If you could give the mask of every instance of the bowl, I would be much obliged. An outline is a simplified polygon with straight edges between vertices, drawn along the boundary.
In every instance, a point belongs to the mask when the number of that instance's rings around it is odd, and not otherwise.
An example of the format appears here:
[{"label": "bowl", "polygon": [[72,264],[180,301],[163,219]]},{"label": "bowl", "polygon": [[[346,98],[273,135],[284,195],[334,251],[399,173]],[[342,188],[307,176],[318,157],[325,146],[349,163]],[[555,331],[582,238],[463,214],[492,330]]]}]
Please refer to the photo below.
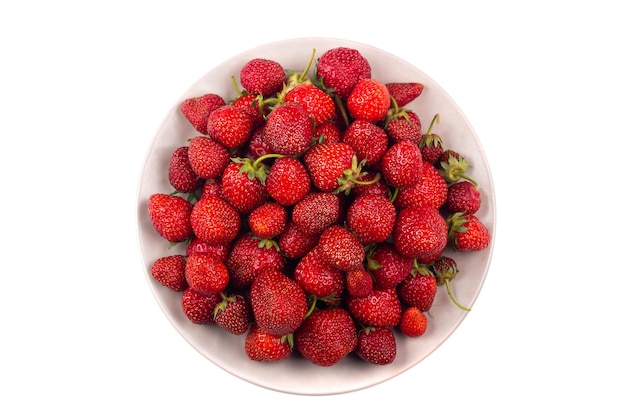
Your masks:
[{"label": "bowl", "polygon": [[[466,117],[450,96],[432,79],[407,61],[377,48],[349,40],[324,38],[299,38],[279,41],[254,48],[235,56],[211,70],[189,87],[172,107],[159,128],[147,152],[138,186],[137,213],[139,245],[148,285],[165,315],[183,338],[204,357],[225,371],[249,383],[280,392],[305,395],[326,395],[344,393],[362,389],[387,381],[416,366],[448,339],[469,313],[453,305],[443,286],[437,293],[432,307],[428,313],[429,324],[426,333],[416,338],[398,336],[397,341],[397,356],[390,365],[372,365],[350,354],[333,366],[326,367],[318,366],[296,355],[285,360],[273,363],[253,361],[246,356],[244,349],[244,336],[233,335],[214,325],[197,325],[188,320],[181,308],[181,293],[172,291],[158,283],[151,277],[150,270],[152,263],[161,256],[184,252],[184,244],[168,250],[168,243],[155,232],[149,219],[146,207],[148,197],[153,193],[173,191],[167,177],[167,169],[171,153],[197,133],[181,113],[180,106],[183,99],[211,92],[220,95],[227,100],[235,98],[231,75],[238,76],[240,68],[251,58],[265,58],[277,61],[287,69],[302,71],[314,48],[318,57],[326,50],[340,46],[358,49],[372,66],[372,77],[384,82],[415,81],[423,83],[425,87],[421,96],[406,106],[421,117],[424,131],[435,113],[440,114],[440,123],[432,130],[443,138],[445,148],[454,149],[463,154],[472,166],[471,176],[480,184],[482,204],[477,214],[495,238],[495,202],[493,185],[487,159],[477,136]],[[452,253],[461,271],[453,283],[454,296],[462,304],[471,308],[477,298],[487,274],[494,245],[493,239],[488,248],[478,252]]]}]

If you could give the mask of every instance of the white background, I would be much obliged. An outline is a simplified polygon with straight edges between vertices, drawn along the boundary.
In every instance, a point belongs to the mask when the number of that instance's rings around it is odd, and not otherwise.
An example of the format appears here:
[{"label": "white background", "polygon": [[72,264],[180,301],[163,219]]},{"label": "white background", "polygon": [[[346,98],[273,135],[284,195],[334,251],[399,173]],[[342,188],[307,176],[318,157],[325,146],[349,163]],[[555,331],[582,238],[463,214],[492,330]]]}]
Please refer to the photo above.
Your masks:
[{"label": "white background", "polygon": [[[209,415],[237,413],[318,415],[341,408],[353,414],[398,413],[428,415],[623,415],[625,277],[623,200],[625,79],[623,14],[609,1],[581,2],[528,1],[520,2],[350,2],[328,1],[276,3],[272,2],[68,2],[3,2],[0,8],[0,175],[3,190],[0,207],[1,258],[0,321],[0,415]],[[310,397],[278,393],[243,382],[207,361],[181,338],[161,311],[146,283],[137,241],[136,192],[144,157],[165,114],[191,84],[213,67],[239,52],[276,40],[311,36],[349,39],[384,49],[418,66],[449,93],[471,121],[488,156],[496,190],[498,224],[492,263],[480,296],[463,324],[439,349],[415,367],[386,383],[350,394]]]}]

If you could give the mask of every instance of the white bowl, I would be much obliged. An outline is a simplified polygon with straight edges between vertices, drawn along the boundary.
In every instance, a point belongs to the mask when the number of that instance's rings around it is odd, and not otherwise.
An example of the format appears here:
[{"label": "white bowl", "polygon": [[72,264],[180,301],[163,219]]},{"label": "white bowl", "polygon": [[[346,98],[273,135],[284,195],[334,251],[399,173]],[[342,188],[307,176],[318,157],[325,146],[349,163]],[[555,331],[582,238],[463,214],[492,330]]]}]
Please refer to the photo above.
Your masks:
[{"label": "white bowl", "polygon": [[[244,349],[244,337],[230,334],[215,325],[198,325],[188,321],[181,308],[181,294],[168,289],[157,283],[150,275],[150,268],[155,259],[165,255],[184,252],[183,244],[169,250],[167,242],[156,234],[147,215],[146,203],[149,195],[159,192],[172,192],[167,176],[167,168],[172,151],[185,144],[188,139],[198,134],[179,111],[183,99],[210,92],[218,94],[228,100],[234,97],[231,75],[238,77],[240,68],[249,60],[258,57],[276,60],[285,68],[302,71],[314,47],[318,57],[326,50],[341,46],[357,49],[366,57],[372,68],[372,77],[384,82],[417,81],[425,85],[422,95],[407,106],[421,116],[424,132],[435,113],[440,113],[441,122],[432,130],[443,138],[445,148],[454,149],[464,155],[473,168],[469,174],[480,183],[482,204],[478,215],[495,237],[495,205],[493,184],[487,160],[478,138],[465,116],[448,94],[429,77],[411,64],[389,53],[367,45],[347,40],[322,38],[302,38],[281,41],[257,47],[234,57],[213,69],[193,84],[173,106],[157,133],[147,154],[138,189],[138,235],[148,284],[166,316],[191,346],[220,368],[250,383],[270,389],[293,394],[316,395],[336,394],[358,390],[384,382],[414,367],[442,344],[455,330],[468,314],[454,305],[449,298],[444,287],[440,287],[430,312],[428,331],[419,338],[397,337],[397,358],[389,365],[371,365],[350,355],[331,367],[317,366],[298,356],[276,363],[255,362],[247,358]],[[461,304],[471,307],[479,294],[488,270],[494,244],[493,239],[490,247],[483,251],[470,253],[452,253],[461,271],[453,283],[454,294]]]}]

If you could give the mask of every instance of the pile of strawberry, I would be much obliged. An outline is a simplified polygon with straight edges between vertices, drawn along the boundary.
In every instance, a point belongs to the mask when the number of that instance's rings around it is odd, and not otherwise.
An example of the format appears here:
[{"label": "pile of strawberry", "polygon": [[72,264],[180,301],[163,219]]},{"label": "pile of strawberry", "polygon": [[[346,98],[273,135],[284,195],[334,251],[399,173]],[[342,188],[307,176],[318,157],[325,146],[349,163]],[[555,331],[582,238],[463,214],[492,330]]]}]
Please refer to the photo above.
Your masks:
[{"label": "pile of strawberry", "polygon": [[445,285],[453,303],[466,310],[452,295],[449,284],[458,271],[455,261],[442,253],[447,247],[457,251],[480,251],[490,244],[491,234],[476,215],[481,203],[478,185],[468,175],[469,163],[457,152],[443,147],[443,139],[432,131],[439,118],[436,113],[424,134],[419,116],[405,106],[420,96],[425,86],[418,82],[384,83],[372,77],[370,64],[358,50],[339,46],[322,54],[315,63],[313,78],[308,76],[316,50],[302,72],[286,71],[279,62],[262,58],[251,59],[240,69],[239,85],[233,75],[234,98],[228,100],[211,92],[186,99],[179,108],[198,133],[172,152],[167,175],[174,191],[150,195],[146,206],[155,231],[168,242],[187,245],[185,255],[166,255],[154,261],[151,271],[155,281],[181,294],[181,308],[192,323],[216,325],[232,333],[244,336],[245,351],[250,360],[278,361],[298,353],[315,364],[329,367],[351,353],[373,364],[389,364],[396,358],[396,337],[418,337],[427,330],[427,315],[439,286]]}]

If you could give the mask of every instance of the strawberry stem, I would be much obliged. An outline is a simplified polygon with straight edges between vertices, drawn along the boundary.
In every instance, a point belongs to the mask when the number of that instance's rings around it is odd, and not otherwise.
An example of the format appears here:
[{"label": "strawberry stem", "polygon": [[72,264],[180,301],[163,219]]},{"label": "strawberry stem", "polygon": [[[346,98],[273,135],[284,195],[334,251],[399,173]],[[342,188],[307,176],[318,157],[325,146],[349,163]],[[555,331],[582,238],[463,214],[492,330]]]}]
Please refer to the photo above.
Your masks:
[{"label": "strawberry stem", "polygon": [[316,49],[314,48],[313,47],[312,53],[308,62],[305,68],[302,72],[298,78],[298,82],[300,83],[304,81],[307,76],[308,73],[314,59],[316,53]]},{"label": "strawberry stem", "polygon": [[431,122],[427,131],[426,135],[430,135],[435,122],[438,123],[439,123],[440,117],[438,113],[436,113],[431,121]]},{"label": "strawberry stem", "polygon": [[284,155],[280,154],[275,154],[269,153],[261,156],[254,160],[252,167],[256,170],[261,162],[267,159],[274,158],[278,159],[284,157]]},{"label": "strawberry stem", "polygon": [[448,294],[450,298],[457,307],[465,311],[471,311],[471,309],[463,306],[458,303],[454,297],[451,292],[450,281],[450,279],[445,279],[445,283],[447,291]]},{"label": "strawberry stem", "polygon": [[358,185],[369,185],[377,183],[380,179],[381,178],[381,174],[380,173],[376,173],[376,174],[371,180],[363,181],[356,178],[351,178],[350,181]]}]

